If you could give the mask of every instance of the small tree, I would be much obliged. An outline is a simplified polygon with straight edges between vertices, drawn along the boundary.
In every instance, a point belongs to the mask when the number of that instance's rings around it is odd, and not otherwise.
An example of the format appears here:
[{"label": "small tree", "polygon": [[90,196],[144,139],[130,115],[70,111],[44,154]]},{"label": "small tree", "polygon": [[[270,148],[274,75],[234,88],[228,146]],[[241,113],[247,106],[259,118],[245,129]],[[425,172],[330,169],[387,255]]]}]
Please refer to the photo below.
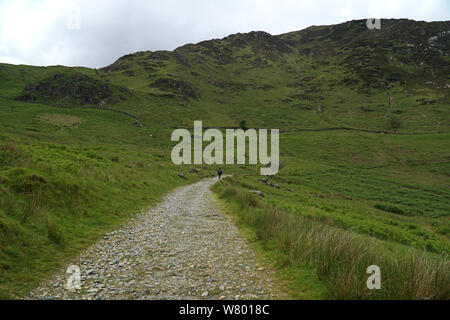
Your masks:
[{"label": "small tree", "polygon": [[389,124],[391,129],[393,129],[396,133],[401,126],[402,125],[401,120],[400,118],[396,117],[390,117]]},{"label": "small tree", "polygon": [[246,127],[246,120],[241,120],[239,123],[239,127],[244,130],[248,129]]}]

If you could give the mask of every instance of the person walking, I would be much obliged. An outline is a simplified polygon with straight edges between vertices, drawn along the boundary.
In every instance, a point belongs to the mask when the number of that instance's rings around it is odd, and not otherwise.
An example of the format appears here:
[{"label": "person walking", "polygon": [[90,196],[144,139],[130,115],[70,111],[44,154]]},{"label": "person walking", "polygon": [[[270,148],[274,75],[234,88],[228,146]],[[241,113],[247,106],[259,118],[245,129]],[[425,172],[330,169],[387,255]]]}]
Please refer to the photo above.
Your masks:
[{"label": "person walking", "polygon": [[218,174],[218,178],[220,181],[222,174],[222,170],[220,167],[217,172]]}]

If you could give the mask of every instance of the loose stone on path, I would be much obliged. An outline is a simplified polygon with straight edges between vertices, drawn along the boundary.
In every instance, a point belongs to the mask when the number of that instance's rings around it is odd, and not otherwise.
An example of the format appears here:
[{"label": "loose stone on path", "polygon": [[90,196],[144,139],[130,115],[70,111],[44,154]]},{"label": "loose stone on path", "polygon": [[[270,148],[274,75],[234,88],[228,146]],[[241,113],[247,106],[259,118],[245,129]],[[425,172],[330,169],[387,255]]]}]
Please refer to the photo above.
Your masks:
[{"label": "loose stone on path", "polygon": [[128,224],[120,229],[109,233],[70,264],[80,267],[80,290],[66,290],[66,283],[70,274],[66,273],[67,266],[29,294],[25,299],[189,299],[270,299],[283,298],[283,293],[272,279],[273,274],[257,263],[253,252],[239,234],[230,217],[223,214],[218,207],[209,188],[217,179],[213,178],[178,188],[166,196],[160,204],[132,218]]}]

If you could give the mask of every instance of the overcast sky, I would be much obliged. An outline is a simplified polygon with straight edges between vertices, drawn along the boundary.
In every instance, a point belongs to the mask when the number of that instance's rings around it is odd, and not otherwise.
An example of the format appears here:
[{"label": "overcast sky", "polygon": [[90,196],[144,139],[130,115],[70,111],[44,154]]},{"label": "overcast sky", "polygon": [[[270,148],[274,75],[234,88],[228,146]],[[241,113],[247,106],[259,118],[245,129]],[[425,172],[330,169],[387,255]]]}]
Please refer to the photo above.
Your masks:
[{"label": "overcast sky", "polygon": [[141,0],[0,0],[0,62],[17,64],[46,65],[58,65],[100,67],[108,65],[124,54],[145,50],[170,50],[187,43],[192,43],[214,38],[221,38],[233,33],[260,30],[276,34],[302,29],[312,25],[336,24],[354,19],[372,18],[406,18],[429,21],[450,20],[450,0],[340,0],[336,1],[314,0],[309,1],[295,0],[166,0],[161,1]]}]

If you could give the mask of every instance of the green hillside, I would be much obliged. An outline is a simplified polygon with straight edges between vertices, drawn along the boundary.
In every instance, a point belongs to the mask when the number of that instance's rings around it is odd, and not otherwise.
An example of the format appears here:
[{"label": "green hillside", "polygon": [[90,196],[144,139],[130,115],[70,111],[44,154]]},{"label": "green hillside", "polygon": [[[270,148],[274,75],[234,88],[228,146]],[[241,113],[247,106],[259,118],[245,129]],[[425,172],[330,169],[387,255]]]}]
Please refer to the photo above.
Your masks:
[{"label": "green hillside", "polygon": [[[248,212],[235,206],[249,190],[261,190],[265,196],[256,199],[258,208],[275,208],[281,212],[376,241],[376,254],[397,257],[427,251],[427,259],[448,265],[449,242],[450,104],[450,22],[421,22],[403,19],[382,20],[381,30],[367,30],[365,19],[328,26],[317,26],[276,36],[258,31],[185,45],[172,51],[140,52],[123,56],[110,65],[99,69],[57,66],[46,67],[0,64],[0,297],[19,297],[62,264],[135,212],[150,205],[174,187],[211,175],[216,167],[198,166],[199,172],[190,172],[187,166],[177,167],[170,162],[170,134],[174,127],[192,128],[194,120],[202,120],[205,127],[236,127],[244,120],[247,128],[278,128],[282,133],[280,138],[281,168],[279,174],[262,183],[258,166],[225,166],[225,173],[233,173],[233,180],[220,183],[215,190],[231,211]],[[331,280],[316,270],[317,262],[299,263],[288,259],[290,245],[261,234],[261,226],[243,218],[241,225],[273,263],[292,282],[292,295],[297,298],[326,297],[364,298],[351,292],[337,296]],[[450,297],[448,286],[439,292],[381,296],[381,298]],[[325,293],[301,279],[306,273],[326,284]],[[449,281],[448,268],[442,274],[444,287]],[[179,178],[178,173],[184,173],[188,179]]]}]

